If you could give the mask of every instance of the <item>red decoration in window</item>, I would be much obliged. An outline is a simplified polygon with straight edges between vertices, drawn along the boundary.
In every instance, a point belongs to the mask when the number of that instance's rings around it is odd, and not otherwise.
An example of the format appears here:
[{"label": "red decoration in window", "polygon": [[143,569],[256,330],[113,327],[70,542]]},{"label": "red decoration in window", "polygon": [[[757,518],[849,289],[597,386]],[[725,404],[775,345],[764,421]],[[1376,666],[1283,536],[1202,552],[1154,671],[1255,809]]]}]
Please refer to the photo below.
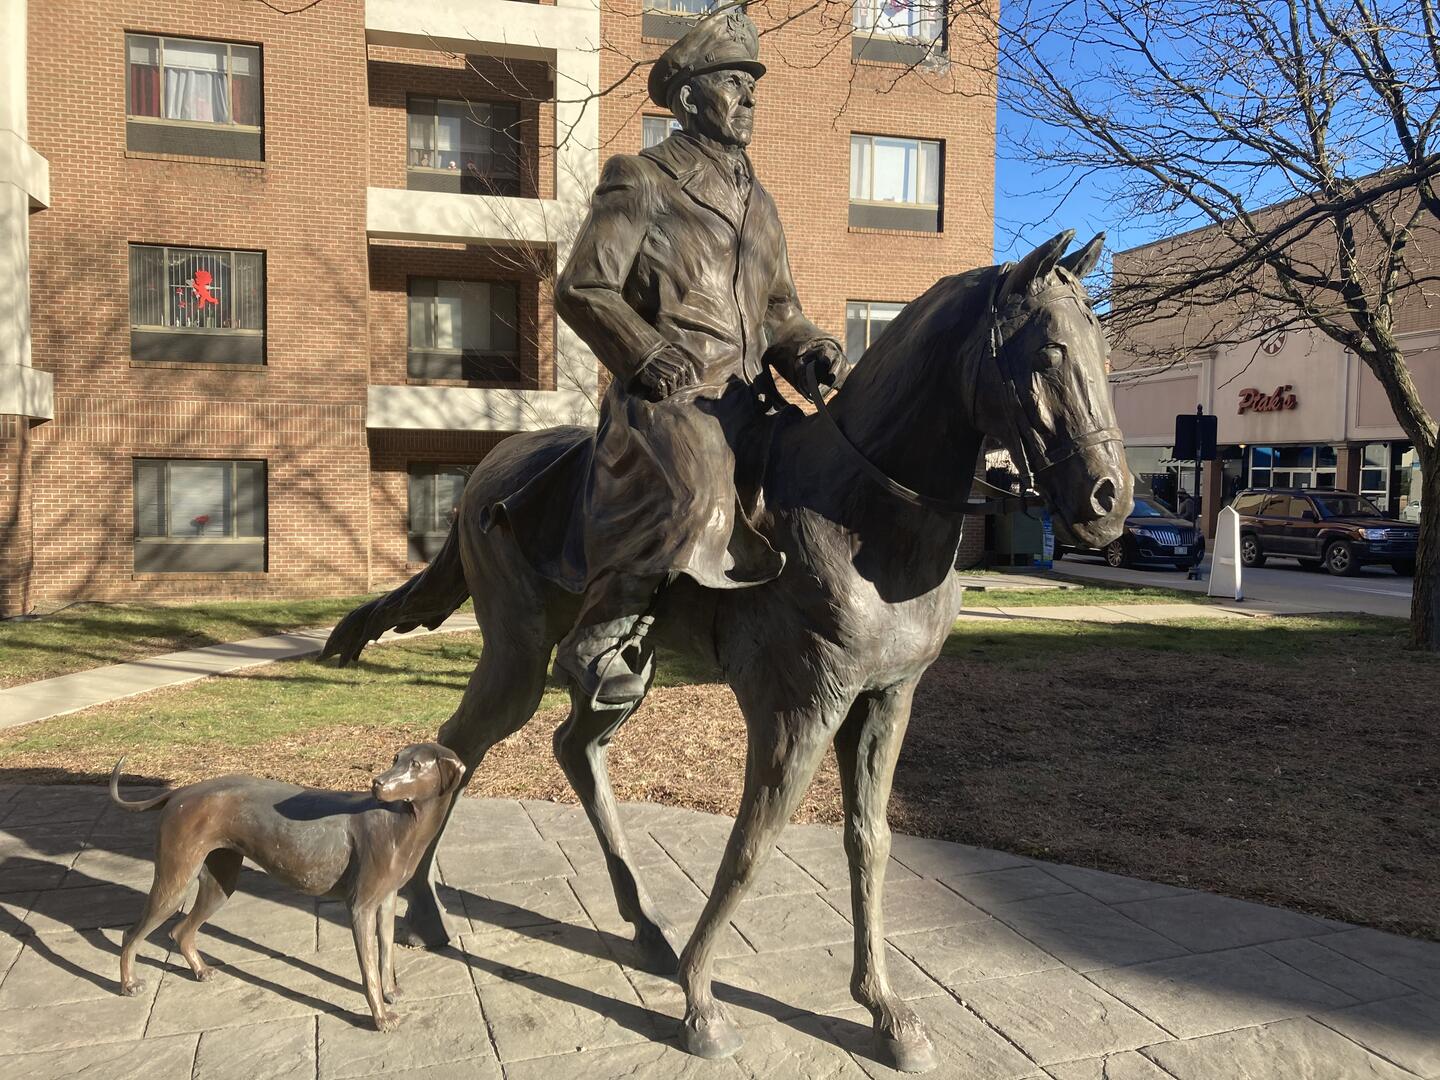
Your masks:
[{"label": "red decoration in window", "polygon": [[201,309],[210,304],[218,305],[218,298],[208,289],[214,277],[209,270],[200,269],[195,272],[190,284],[196,295],[198,305]]}]

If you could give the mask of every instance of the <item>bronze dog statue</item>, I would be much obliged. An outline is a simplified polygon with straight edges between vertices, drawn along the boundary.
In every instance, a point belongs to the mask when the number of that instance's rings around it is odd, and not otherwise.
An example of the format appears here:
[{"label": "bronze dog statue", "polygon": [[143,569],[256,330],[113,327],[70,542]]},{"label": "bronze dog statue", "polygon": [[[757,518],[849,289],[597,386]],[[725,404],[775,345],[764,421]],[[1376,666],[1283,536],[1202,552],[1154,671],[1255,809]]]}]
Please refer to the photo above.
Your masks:
[{"label": "bronze dog statue", "polygon": [[226,776],[183,787],[146,801],[128,802],[119,797],[118,782],[124,758],[116,765],[109,784],[112,801],[127,811],[142,812],[164,807],[158,830],[154,881],[140,920],[124,936],[120,964],[121,993],[134,996],[142,987],[134,975],[134,954],[140,942],[180,907],[191,881],[200,873],[199,889],[192,910],[170,935],[199,981],[214,975],[195,949],[195,932],[233,894],[244,857],[308,895],[342,898],[348,903],[365,994],[378,1031],[395,1029],[399,1016],[385,1006],[399,995],[392,959],[396,890],[410,878],[445,819],[452,797],[464,783],[465,767],[452,751],[436,743],[418,743],[399,751],[391,768],[374,779],[370,794],[319,790],[242,775]]}]

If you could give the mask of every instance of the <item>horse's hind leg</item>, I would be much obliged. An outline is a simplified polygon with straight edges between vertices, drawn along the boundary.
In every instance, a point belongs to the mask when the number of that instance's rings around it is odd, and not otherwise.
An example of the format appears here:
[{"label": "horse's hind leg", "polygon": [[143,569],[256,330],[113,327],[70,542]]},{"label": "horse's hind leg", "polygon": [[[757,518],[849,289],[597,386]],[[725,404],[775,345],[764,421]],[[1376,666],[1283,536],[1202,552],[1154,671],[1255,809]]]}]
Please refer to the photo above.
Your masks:
[{"label": "horse's hind leg", "polygon": [[554,732],[554,754],[585,808],[603,850],[621,917],[635,927],[636,963],[641,969],[661,974],[674,974],[678,968],[677,952],[665,932],[665,925],[641,882],[633,863],[608,776],[606,753],[610,739],[639,704],[592,708],[581,692],[572,690],[570,718]]},{"label": "horse's hind leg", "polygon": [[871,1012],[874,1024],[877,1057],[882,1063],[904,1072],[925,1072],[937,1066],[934,1049],[919,1018],[891,989],[887,971],[882,911],[885,876],[892,842],[886,814],[896,762],[908,722],[915,683],[880,693],[864,694],[856,701],[835,739],[845,814],[844,843],[850,868],[855,954],[851,995]]},{"label": "horse's hind leg", "polygon": [[[505,621],[480,614],[484,643],[480,659],[472,674],[459,707],[441,729],[437,740],[454,751],[467,767],[467,783],[489,748],[523,726],[533,715],[544,692],[552,640],[544,629],[542,601],[536,599],[532,608],[523,607],[529,598],[512,594],[505,599],[516,604],[515,612],[535,612],[534,617],[522,617],[514,613]],[[432,881],[433,860],[443,831],[442,824],[404,890],[409,902],[405,918],[395,933],[401,944],[439,948],[451,939]],[[457,789],[446,818],[463,792],[465,784]]]}]

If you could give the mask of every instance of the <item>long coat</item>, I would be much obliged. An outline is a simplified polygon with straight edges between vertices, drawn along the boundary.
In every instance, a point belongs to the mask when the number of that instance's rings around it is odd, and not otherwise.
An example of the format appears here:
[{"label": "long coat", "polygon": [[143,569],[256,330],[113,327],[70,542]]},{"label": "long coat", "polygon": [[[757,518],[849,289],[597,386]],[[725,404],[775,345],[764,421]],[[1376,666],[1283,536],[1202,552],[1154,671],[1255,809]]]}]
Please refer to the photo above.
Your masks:
[{"label": "long coat", "polygon": [[[798,386],[798,358],[820,341],[834,340],[804,317],[795,294],[782,228],[772,198],[757,181],[737,181],[733,161],[681,133],[636,156],[618,155],[608,160],[582,230],[556,287],[555,308],[615,376],[601,405],[593,446],[577,447],[499,507],[546,576],[577,592],[605,570],[634,576],[682,572],[708,588],[743,587],[775,578],[784,560],[750,523],[768,449],[767,423],[751,386],[771,367]],[[655,404],[633,389],[636,373],[667,345],[689,357],[699,371],[699,383]],[[556,538],[539,534],[560,522],[556,501],[566,489],[563,469],[586,470],[567,524],[564,551],[556,551]]]}]

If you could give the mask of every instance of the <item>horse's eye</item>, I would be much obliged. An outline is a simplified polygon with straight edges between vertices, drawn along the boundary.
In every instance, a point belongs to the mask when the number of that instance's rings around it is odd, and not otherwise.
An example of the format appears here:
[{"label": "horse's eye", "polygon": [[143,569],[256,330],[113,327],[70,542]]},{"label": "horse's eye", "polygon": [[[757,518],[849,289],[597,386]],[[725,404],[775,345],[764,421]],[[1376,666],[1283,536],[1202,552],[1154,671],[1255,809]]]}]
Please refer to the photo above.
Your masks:
[{"label": "horse's eye", "polygon": [[1038,361],[1037,365],[1040,370],[1046,370],[1058,367],[1064,360],[1066,355],[1065,346],[1053,343],[1041,348],[1038,353]]}]

